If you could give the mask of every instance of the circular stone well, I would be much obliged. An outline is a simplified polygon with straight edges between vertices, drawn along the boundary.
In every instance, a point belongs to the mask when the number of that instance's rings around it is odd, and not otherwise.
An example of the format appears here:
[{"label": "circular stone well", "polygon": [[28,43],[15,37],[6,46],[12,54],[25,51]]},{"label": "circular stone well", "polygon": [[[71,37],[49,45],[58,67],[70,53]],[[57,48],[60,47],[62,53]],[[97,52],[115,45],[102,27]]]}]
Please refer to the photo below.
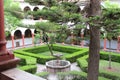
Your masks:
[{"label": "circular stone well", "polygon": [[69,61],[63,60],[53,60],[46,62],[46,67],[48,72],[52,73],[61,72],[65,72],[70,71],[70,69],[71,63]]}]

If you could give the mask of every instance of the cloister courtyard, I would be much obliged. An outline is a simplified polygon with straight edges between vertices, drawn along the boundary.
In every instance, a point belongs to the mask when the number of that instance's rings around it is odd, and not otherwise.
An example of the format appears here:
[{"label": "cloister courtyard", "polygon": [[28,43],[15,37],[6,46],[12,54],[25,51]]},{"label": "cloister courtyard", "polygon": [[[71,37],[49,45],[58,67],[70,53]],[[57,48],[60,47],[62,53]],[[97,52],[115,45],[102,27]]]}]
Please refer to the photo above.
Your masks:
[{"label": "cloister courtyard", "polygon": [[120,80],[120,0],[0,0],[0,80]]}]

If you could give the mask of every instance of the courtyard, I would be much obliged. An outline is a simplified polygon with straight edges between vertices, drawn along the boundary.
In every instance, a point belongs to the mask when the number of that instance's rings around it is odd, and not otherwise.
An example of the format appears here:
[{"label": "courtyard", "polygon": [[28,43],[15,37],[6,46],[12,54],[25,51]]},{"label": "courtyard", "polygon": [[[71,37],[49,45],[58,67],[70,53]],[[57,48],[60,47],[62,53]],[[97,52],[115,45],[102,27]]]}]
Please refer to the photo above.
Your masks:
[{"label": "courtyard", "polygon": [[78,0],[37,0],[33,1],[29,0],[1,0],[0,3],[0,61],[0,80],[58,80],[120,80],[120,23],[120,1],[118,0]]}]

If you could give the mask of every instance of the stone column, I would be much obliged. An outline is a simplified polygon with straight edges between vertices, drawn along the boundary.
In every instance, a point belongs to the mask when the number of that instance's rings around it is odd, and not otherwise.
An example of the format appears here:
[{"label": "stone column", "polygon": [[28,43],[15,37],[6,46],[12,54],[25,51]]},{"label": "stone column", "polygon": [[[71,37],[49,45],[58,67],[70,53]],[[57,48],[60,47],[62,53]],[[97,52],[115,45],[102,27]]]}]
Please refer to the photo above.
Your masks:
[{"label": "stone column", "polygon": [[6,48],[6,43],[4,31],[4,13],[3,4],[3,0],[0,0],[0,72],[5,70],[8,69],[15,67],[16,67],[16,63],[17,64],[19,60],[17,59],[15,59],[14,54],[11,53],[13,52],[8,51]]},{"label": "stone column", "polygon": [[4,17],[3,4],[3,0],[0,0],[0,55],[2,55],[7,54],[6,45],[6,43],[4,31]]},{"label": "stone column", "polygon": [[106,48],[107,40],[108,39],[104,38],[104,50],[108,50]]},{"label": "stone column", "polygon": [[32,45],[34,45],[34,33],[32,33]]},{"label": "stone column", "polygon": [[22,45],[24,48],[24,34],[22,34]]},{"label": "stone column", "polygon": [[11,36],[12,40],[12,48],[14,48],[14,36]]},{"label": "stone column", "polygon": [[117,52],[120,52],[120,36],[118,36],[117,41],[118,39],[117,48]]}]

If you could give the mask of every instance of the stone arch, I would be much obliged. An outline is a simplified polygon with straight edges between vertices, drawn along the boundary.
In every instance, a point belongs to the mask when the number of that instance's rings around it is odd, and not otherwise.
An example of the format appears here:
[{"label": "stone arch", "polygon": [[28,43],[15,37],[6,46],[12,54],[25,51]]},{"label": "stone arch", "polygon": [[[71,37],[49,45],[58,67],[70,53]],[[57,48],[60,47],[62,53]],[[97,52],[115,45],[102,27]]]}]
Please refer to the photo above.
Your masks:
[{"label": "stone arch", "polygon": [[32,33],[30,29],[26,29],[25,32],[25,38],[29,38],[32,37]]},{"label": "stone arch", "polygon": [[24,12],[31,11],[30,7],[28,6],[27,5],[24,9]]},{"label": "stone arch", "polygon": [[33,11],[37,11],[39,8],[38,7],[34,7]]},{"label": "stone arch", "polygon": [[14,38],[17,39],[21,39],[22,37],[22,32],[20,30],[16,30],[14,33]]}]

